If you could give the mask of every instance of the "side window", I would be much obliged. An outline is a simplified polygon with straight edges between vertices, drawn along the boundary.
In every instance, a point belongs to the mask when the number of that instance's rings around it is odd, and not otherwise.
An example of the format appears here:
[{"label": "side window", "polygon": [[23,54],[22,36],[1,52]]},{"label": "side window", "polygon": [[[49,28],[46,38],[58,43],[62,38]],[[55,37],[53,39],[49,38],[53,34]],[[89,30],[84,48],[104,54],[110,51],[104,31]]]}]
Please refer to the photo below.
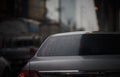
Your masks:
[{"label": "side window", "polygon": [[81,47],[82,52],[81,55],[107,55],[105,54],[109,55],[108,54],[114,55],[112,54],[120,54],[119,50],[120,52],[120,35],[118,34],[95,34],[91,35],[87,34],[89,35],[83,35],[82,40],[81,38],[82,49]]}]

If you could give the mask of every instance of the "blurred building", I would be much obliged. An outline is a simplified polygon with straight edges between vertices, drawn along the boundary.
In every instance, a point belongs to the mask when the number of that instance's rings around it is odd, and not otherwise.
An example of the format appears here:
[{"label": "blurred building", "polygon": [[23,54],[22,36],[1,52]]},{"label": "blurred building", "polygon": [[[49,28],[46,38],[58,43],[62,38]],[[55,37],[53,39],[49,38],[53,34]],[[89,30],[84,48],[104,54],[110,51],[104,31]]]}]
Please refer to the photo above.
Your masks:
[{"label": "blurred building", "polygon": [[94,5],[94,0],[76,0],[76,14],[75,12],[76,16],[76,22],[77,26],[76,24],[77,28],[77,29],[81,29],[82,28],[86,31],[99,31],[99,30],[98,26],[99,28],[97,21],[96,13],[94,7],[95,3]]},{"label": "blurred building", "polygon": [[23,17],[30,18],[38,20],[43,20],[45,15],[46,10],[45,5],[45,1],[47,0],[1,0],[0,3],[0,7],[1,5],[0,10],[0,16],[2,19],[2,21],[5,17],[6,19],[10,18]]},{"label": "blurred building", "polygon": [[[0,0],[0,21],[14,19],[21,17],[19,18],[26,18],[30,19],[37,20],[41,23],[43,23],[39,25],[45,25],[47,24],[42,24],[48,22],[49,24],[48,20],[49,18],[50,22],[56,21],[55,22],[59,23],[59,26],[68,26],[64,28],[69,28],[71,32],[72,31],[76,30],[77,28],[81,28],[77,30],[94,30],[94,28],[97,29],[96,25],[97,26],[99,27],[100,31],[120,31],[120,21],[119,23],[120,17],[120,8],[119,1],[117,0]],[[95,14],[94,14],[96,10],[97,16],[96,18]],[[98,24],[96,24],[97,22],[98,20]],[[72,29],[73,28],[75,29]]]},{"label": "blurred building", "polygon": [[98,24],[100,29],[100,31],[114,31],[112,32],[116,31],[120,31],[120,7],[119,3],[120,3],[118,0],[95,0],[95,8],[97,15]]},{"label": "blurred building", "polygon": [[[56,20],[60,22],[62,24],[65,24],[69,29],[69,31],[83,30],[92,31],[97,31],[99,30],[98,27],[96,15],[94,7],[94,0],[48,0],[47,2],[48,12],[47,16],[55,21]],[[60,25],[62,26],[64,25]]]},{"label": "blurred building", "polygon": [[60,19],[59,12],[60,14],[59,7],[59,0],[47,0],[46,3],[47,12],[46,16],[50,19],[54,21],[59,22],[59,17]]},{"label": "blurred building", "polygon": [[46,11],[46,0],[29,0],[29,13],[28,11],[29,18],[35,19],[38,20],[44,20],[45,19]]}]

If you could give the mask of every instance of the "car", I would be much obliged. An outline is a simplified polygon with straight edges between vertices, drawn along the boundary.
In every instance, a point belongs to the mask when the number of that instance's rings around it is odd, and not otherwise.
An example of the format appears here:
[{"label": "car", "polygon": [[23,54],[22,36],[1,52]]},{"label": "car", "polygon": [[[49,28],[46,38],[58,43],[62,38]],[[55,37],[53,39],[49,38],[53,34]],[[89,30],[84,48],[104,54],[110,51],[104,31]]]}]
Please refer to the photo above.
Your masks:
[{"label": "car", "polygon": [[1,56],[1,53],[0,56],[0,77],[8,77],[12,76],[11,72],[12,72],[10,65],[10,64],[5,58]]},{"label": "car", "polygon": [[36,54],[34,56],[25,66],[19,74],[19,76],[17,77],[120,77],[120,37],[120,33],[115,33],[97,32],[72,32],[68,33],[62,33],[49,36],[41,46],[38,50]]},{"label": "car", "polygon": [[4,45],[0,50],[3,54],[3,55],[7,60],[11,62],[11,64],[18,65],[18,66],[22,65],[23,66],[32,56],[33,58],[33,56],[36,52],[40,45],[40,41],[39,36],[35,36],[29,35],[31,36],[17,36],[10,38],[12,37],[5,39],[7,40],[2,40],[5,41],[3,45]]}]

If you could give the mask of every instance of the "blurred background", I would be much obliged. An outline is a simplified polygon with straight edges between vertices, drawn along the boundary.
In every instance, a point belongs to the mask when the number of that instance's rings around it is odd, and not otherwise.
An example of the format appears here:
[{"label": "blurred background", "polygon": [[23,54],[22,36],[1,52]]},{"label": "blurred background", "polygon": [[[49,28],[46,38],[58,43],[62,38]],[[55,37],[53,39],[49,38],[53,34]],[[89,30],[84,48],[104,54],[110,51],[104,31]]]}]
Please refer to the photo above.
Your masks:
[{"label": "blurred background", "polygon": [[[11,74],[17,76],[16,74],[21,71],[21,69],[29,60],[35,54],[37,50],[45,39],[51,34],[67,32],[80,31],[88,31],[113,32],[120,32],[120,9],[119,0],[0,0],[0,53],[0,57],[4,58],[6,60],[0,59],[0,63],[7,61],[7,65],[4,65],[5,68],[1,69],[0,70],[5,71],[7,66],[9,69],[7,68],[7,71]],[[4,66],[0,65],[0,68]]]}]

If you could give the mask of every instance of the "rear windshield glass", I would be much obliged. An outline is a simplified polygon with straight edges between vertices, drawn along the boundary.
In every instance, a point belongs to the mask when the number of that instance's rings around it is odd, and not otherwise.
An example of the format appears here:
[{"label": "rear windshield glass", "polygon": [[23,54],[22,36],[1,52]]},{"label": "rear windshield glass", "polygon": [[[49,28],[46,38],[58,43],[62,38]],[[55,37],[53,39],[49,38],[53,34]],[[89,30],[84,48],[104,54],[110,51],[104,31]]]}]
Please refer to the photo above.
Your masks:
[{"label": "rear windshield glass", "polygon": [[38,51],[37,55],[40,56],[68,56],[83,55],[115,55],[120,54],[120,34],[87,34],[83,35],[73,35],[52,37],[48,38]]}]

